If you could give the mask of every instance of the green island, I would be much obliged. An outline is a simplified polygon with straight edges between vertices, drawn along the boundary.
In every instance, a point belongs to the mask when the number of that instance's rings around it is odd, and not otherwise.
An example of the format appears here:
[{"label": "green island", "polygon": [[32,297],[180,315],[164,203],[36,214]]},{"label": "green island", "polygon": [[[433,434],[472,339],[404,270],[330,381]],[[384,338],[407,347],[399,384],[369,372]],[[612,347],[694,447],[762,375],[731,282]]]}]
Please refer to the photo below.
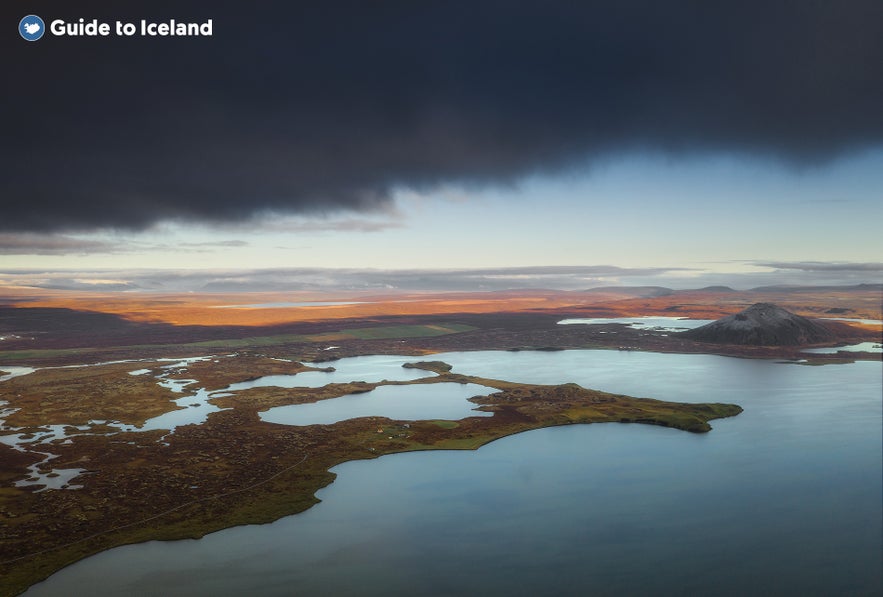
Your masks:
[{"label": "green island", "polygon": [[[105,421],[134,425],[179,408],[171,399],[182,397],[155,382],[161,372],[195,387],[217,390],[237,382],[273,374],[292,374],[319,369],[298,361],[239,353],[190,363],[169,372],[161,361],[113,363],[80,367],[46,368],[3,382],[1,399],[17,410],[7,416],[5,426],[24,438],[23,451],[0,445],[4,459],[0,497],[0,571],[4,595],[15,595],[67,565],[106,549],[143,541],[193,538],[236,525],[267,523],[305,510],[318,502],[315,492],[335,480],[329,469],[343,462],[408,451],[477,448],[499,438],[534,429],[560,425],[608,422],[655,424],[700,433],[711,430],[708,420],[740,414],[741,407],[729,404],[684,404],[606,393],[571,384],[547,386],[516,383],[452,372],[451,366],[441,361],[410,362],[403,366],[427,371],[427,377],[406,381],[332,383],[316,388],[256,387],[216,396],[209,402],[225,410],[210,414],[202,424],[179,426],[172,435],[162,430],[120,432]],[[272,407],[313,402],[371,390],[384,385],[452,383],[488,386],[488,395],[472,398],[477,409],[493,414],[455,420],[396,420],[380,417],[363,417],[326,425],[292,426],[263,422],[257,414]],[[83,469],[68,489],[41,491],[42,486],[15,486],[31,466],[45,474],[58,469]],[[47,425],[65,425],[66,439],[37,444]],[[56,455],[43,463],[40,452]],[[148,369],[149,374],[130,374]]]}]

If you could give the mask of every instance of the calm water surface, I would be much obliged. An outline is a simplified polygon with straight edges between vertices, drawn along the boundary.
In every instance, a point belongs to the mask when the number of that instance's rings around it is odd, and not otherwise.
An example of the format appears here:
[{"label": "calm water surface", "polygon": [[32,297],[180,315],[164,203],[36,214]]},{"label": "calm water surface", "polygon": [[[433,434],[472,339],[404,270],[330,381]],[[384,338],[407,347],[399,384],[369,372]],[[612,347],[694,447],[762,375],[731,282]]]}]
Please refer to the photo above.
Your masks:
[{"label": "calm water surface", "polygon": [[424,385],[382,386],[366,393],[354,394],[312,403],[282,406],[258,414],[263,421],[291,425],[333,424],[339,421],[360,417],[379,416],[402,420],[429,420],[433,419],[456,420],[471,416],[493,416],[490,412],[476,411],[477,405],[468,400],[473,397],[486,395],[498,390],[475,384],[438,383]]},{"label": "calm water surface", "polygon": [[879,353],[883,352],[883,348],[880,342],[865,342],[857,344],[845,346],[807,349],[802,352],[822,354],[832,354],[843,351],[844,352],[868,352]]},{"label": "calm water surface", "polygon": [[372,355],[348,358],[316,364],[317,367],[332,367],[336,370],[331,372],[315,371],[307,371],[292,375],[273,375],[261,377],[254,380],[232,384],[223,390],[225,392],[242,390],[251,388],[272,386],[289,388],[296,387],[321,387],[330,383],[345,383],[353,381],[362,381],[375,383],[383,380],[402,381],[434,376],[436,373],[414,368],[403,368],[402,363],[421,361],[419,357],[404,357],[393,355]]},{"label": "calm water surface", "polygon": [[608,351],[450,353],[433,357],[453,364],[456,372],[534,383],[574,382],[607,391],[672,400],[736,402],[746,409],[740,416],[712,422],[714,431],[700,435],[644,425],[598,424],[539,430],[503,439],[472,452],[429,452],[396,455],[336,466],[337,480],[318,494],[323,502],[304,513],[266,525],[228,529],[196,541],[154,542],[114,549],[71,566],[31,589],[27,595],[310,595],[539,595],[880,595],[882,506],[881,363],[871,362],[816,367],[704,355],[682,355]]},{"label": "calm water surface", "polygon": [[682,331],[688,329],[693,329],[712,322],[713,320],[690,319],[681,317],[665,317],[643,316],[642,317],[620,318],[580,318],[564,319],[557,323],[562,325],[581,324],[593,325],[602,324],[624,324],[628,327],[635,329],[650,329],[658,331]]}]

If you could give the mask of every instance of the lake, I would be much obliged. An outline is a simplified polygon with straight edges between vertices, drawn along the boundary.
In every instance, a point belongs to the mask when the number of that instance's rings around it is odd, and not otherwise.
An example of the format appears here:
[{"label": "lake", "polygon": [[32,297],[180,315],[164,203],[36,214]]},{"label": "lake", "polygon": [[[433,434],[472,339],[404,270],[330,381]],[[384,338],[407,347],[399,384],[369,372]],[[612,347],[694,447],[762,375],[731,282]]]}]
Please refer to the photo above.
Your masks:
[{"label": "lake", "polygon": [[829,347],[809,349],[806,349],[801,352],[820,354],[832,354],[840,352],[862,352],[883,353],[883,349],[880,342],[863,342],[861,343],[847,346]]},{"label": "lake", "polygon": [[[692,402],[734,402],[746,408],[738,417],[714,421],[709,434],[692,434],[667,428],[630,424],[593,424],[538,430],[499,440],[473,452],[419,452],[336,466],[337,480],[318,494],[324,502],[303,513],[267,525],[239,527],[214,533],[198,541],[152,542],[113,549],[75,564],[32,588],[27,595],[286,595],[297,594],[370,595],[536,595],[746,595],[880,595],[883,474],[881,450],[881,363],[873,362],[817,366],[715,356],[586,350],[557,352],[459,352],[432,356],[454,365],[454,372],[532,383],[576,382],[587,387],[637,396]],[[348,358],[334,364],[345,372]]]},{"label": "lake", "polygon": [[690,319],[682,317],[641,316],[640,317],[600,318],[577,318],[565,319],[558,322],[559,325],[572,325],[577,324],[588,325],[611,324],[621,324],[633,329],[677,332],[696,328],[715,321],[711,320]]},{"label": "lake", "polygon": [[382,386],[365,393],[353,394],[312,403],[276,407],[260,414],[260,418],[265,422],[290,425],[327,425],[348,419],[371,416],[379,416],[402,420],[457,420],[472,416],[493,416],[490,412],[476,411],[477,405],[468,400],[474,396],[483,396],[497,391],[496,389],[475,384],[437,383],[420,386]]}]

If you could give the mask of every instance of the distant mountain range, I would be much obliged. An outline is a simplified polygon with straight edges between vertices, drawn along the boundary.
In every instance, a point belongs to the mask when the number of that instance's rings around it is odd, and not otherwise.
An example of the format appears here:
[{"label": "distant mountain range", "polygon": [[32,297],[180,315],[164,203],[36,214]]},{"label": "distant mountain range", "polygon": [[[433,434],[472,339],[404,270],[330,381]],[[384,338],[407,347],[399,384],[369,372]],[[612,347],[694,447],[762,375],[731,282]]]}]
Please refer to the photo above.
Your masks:
[{"label": "distant mountain range", "polygon": [[877,284],[860,284],[848,286],[828,285],[811,286],[801,285],[775,285],[758,287],[748,290],[751,292],[807,292],[830,291],[865,290],[883,290],[883,283]]},{"label": "distant mountain range", "polygon": [[798,285],[775,285],[756,287],[743,291],[739,291],[728,286],[720,285],[714,285],[696,289],[683,289],[679,290],[658,286],[614,286],[596,287],[577,292],[626,294],[639,298],[647,298],[672,295],[679,293],[702,292],[727,293],[742,292],[808,292],[862,290],[883,290],[883,283],[879,284],[838,285],[820,285],[816,286]]},{"label": "distant mountain range", "polygon": [[597,293],[608,293],[632,296],[638,298],[645,298],[667,296],[675,293],[674,289],[656,286],[607,286],[605,287],[598,287],[585,290],[578,292]]}]

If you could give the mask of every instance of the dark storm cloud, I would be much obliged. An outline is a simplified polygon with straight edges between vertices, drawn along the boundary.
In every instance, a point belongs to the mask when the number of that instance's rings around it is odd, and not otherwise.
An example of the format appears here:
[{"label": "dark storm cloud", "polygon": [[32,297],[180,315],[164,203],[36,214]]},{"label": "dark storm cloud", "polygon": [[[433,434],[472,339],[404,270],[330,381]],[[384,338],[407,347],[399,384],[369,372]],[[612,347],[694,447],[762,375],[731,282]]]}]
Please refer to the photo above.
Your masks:
[{"label": "dark storm cloud", "polygon": [[[527,174],[565,168],[618,152],[643,149],[670,152],[735,151],[807,165],[883,141],[883,4],[879,0],[797,1],[445,2],[333,1],[317,2],[239,3],[55,2],[3,3],[2,54],[4,77],[0,229],[15,231],[144,227],[163,219],[229,222],[278,211],[325,213],[381,207],[397,188],[425,190],[440,184],[473,185],[510,183]],[[63,19],[214,21],[212,38],[44,39],[30,44],[12,32],[25,13]]]}]

